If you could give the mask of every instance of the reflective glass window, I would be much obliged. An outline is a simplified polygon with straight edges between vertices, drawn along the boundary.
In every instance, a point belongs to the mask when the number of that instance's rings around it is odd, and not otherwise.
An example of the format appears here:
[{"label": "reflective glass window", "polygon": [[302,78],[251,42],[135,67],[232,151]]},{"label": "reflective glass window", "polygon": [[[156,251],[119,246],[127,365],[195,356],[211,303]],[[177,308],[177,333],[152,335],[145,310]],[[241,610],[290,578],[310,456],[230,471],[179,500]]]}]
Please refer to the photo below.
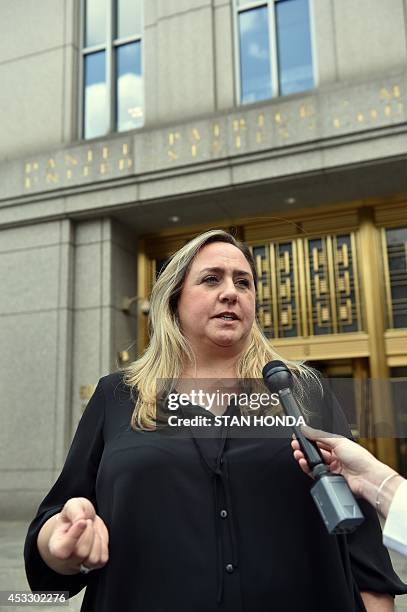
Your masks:
[{"label": "reflective glass window", "polygon": [[279,72],[279,91],[281,95],[285,95],[310,89],[314,86],[312,62],[309,9],[307,0],[280,0],[276,5],[276,19],[277,45]]},{"label": "reflective glass window", "polygon": [[132,129],[140,126],[143,122],[143,88],[141,66],[141,41],[120,46],[117,49],[117,127],[118,131],[122,131]]},{"label": "reflective glass window", "polygon": [[106,0],[86,0],[85,11],[85,46],[88,47],[106,43]]},{"label": "reflective glass window", "polygon": [[142,0],[117,0],[117,38],[123,38],[137,35],[141,35],[142,27]]},{"label": "reflective glass window", "polygon": [[85,55],[85,84],[84,107],[84,134],[85,138],[93,138],[105,134],[108,128],[108,104],[106,82],[105,51],[94,53]]},{"label": "reflective glass window", "polygon": [[248,103],[267,98],[272,96],[270,53],[268,19],[268,9],[266,5],[261,7],[241,12],[238,14],[239,26],[241,99],[242,103]]}]

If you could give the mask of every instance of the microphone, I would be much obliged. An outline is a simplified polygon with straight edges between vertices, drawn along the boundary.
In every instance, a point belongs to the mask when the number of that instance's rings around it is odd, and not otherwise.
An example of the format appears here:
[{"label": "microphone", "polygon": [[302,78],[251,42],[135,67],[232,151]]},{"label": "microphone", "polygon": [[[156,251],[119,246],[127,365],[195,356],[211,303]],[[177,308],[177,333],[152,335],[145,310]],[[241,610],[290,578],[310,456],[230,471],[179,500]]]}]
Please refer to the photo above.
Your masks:
[{"label": "microphone", "polygon": [[[307,439],[302,432],[300,426],[292,426],[316,482],[311,489],[311,494],[329,533],[334,534],[351,533],[364,521],[364,517],[344,477],[341,475],[330,472],[316,443]],[[292,373],[282,361],[274,360],[265,365],[262,372],[266,386],[273,393],[277,393],[284,411],[286,415],[295,417],[296,421],[303,416],[300,408],[291,391],[293,380]]]}]

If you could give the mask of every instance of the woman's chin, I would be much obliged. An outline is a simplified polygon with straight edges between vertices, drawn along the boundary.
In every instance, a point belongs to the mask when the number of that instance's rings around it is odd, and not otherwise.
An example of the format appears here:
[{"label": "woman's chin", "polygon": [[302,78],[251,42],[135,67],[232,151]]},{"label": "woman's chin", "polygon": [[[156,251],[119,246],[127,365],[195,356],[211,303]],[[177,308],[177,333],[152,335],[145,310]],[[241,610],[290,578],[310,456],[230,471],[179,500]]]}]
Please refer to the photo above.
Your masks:
[{"label": "woman's chin", "polygon": [[228,348],[233,346],[238,345],[240,338],[237,338],[235,334],[231,333],[221,333],[223,334],[218,334],[211,338],[212,342],[216,345],[223,348]]}]

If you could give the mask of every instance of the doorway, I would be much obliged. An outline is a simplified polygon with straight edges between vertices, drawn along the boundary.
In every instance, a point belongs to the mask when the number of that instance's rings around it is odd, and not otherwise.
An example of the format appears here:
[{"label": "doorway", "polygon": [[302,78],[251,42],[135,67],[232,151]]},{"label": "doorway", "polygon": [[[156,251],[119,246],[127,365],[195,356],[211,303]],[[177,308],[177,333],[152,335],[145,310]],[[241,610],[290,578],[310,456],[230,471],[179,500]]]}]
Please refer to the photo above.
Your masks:
[{"label": "doorway", "polygon": [[353,436],[358,442],[372,453],[376,454],[376,444],[374,436],[369,434],[372,430],[372,418],[371,397],[368,384],[369,374],[369,365],[368,358],[346,358],[342,359],[310,361],[309,365],[318,370],[326,381],[330,389],[337,399],[349,424]]}]

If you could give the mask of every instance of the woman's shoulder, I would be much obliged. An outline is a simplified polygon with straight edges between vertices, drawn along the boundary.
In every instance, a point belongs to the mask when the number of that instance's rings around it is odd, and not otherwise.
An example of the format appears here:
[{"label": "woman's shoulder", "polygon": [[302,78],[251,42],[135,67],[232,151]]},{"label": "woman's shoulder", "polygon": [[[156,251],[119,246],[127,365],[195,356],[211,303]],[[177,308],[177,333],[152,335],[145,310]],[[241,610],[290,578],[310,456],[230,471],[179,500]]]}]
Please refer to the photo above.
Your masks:
[{"label": "woman's shoulder", "polygon": [[124,373],[121,371],[116,371],[100,378],[98,386],[103,395],[104,401],[105,427],[105,435],[107,439],[114,437],[119,429],[130,424],[132,414],[134,410],[136,401],[137,393],[131,392],[131,388],[124,382]]},{"label": "woman's shoulder", "polygon": [[100,378],[99,384],[103,390],[106,400],[131,400],[133,395],[135,398],[135,393],[124,381],[124,372],[119,370],[108,374]]}]

